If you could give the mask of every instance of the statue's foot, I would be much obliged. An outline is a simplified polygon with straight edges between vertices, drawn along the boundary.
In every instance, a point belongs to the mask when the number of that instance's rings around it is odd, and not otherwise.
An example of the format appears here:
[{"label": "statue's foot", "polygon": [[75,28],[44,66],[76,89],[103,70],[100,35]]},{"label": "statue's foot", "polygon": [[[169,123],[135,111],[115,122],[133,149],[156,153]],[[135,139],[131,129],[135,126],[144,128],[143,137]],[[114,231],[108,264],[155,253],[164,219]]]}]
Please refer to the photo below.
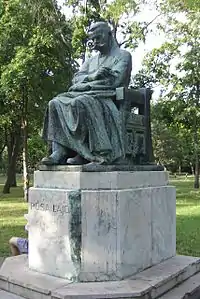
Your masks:
[{"label": "statue's foot", "polygon": [[74,165],[82,165],[88,163],[88,161],[79,155],[78,155],[73,158],[68,158],[67,160],[67,164]]},{"label": "statue's foot", "polygon": [[45,157],[41,160],[41,164],[49,166],[54,165],[58,165],[59,163],[59,162],[50,156],[49,157]]},{"label": "statue's foot", "polygon": [[63,164],[63,161],[66,160],[66,154],[65,152],[55,151],[48,157],[44,157],[41,161],[41,164],[46,165],[59,165]]}]

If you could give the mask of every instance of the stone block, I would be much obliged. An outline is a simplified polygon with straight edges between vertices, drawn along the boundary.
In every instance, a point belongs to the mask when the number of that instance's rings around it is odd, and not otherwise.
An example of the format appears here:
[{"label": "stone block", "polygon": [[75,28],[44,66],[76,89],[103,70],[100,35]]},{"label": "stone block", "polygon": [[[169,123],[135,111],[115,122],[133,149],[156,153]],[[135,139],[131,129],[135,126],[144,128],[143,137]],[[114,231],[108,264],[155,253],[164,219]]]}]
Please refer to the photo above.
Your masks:
[{"label": "stone block", "polygon": [[[65,173],[61,171],[56,172],[48,171],[37,171],[35,175],[35,187],[30,189],[28,223],[29,221],[29,265],[31,269],[44,273],[72,280],[83,281],[96,281],[119,280],[129,276],[175,255],[175,237],[176,233],[175,212],[175,193],[173,187],[168,186],[168,176],[166,172],[155,171],[151,172],[122,172],[118,171],[109,173],[97,172],[73,172]],[[58,189],[61,185],[63,189]]]},{"label": "stone block", "polygon": [[11,293],[6,292],[2,290],[0,290],[0,298],[3,299],[25,299],[23,297],[16,295],[15,295]]},{"label": "stone block", "polygon": [[161,262],[161,261],[173,256],[176,254],[176,192],[175,188],[171,187],[166,187],[164,188],[160,187],[152,188],[151,201],[151,214],[152,248],[152,265],[154,265]]},{"label": "stone block", "polygon": [[151,294],[152,298],[156,298],[165,293],[172,288],[178,284],[186,280],[194,274],[200,271],[200,258],[188,256],[175,256],[154,266],[144,271],[133,276],[133,279],[138,279],[143,280],[149,283],[152,287]]},{"label": "stone block", "polygon": [[92,190],[109,189],[109,190],[116,189],[123,189],[138,188],[154,186],[155,187],[160,186],[164,186],[168,184],[168,173],[164,171],[142,171],[138,172],[132,171],[124,171],[102,172],[77,172],[55,171],[35,171],[34,176],[34,187],[37,188],[66,189],[75,190],[79,189],[81,190],[88,189]]},{"label": "stone block", "polygon": [[158,298],[161,299],[184,299],[199,299],[200,297],[200,273],[197,273],[197,274],[191,277],[187,280],[181,284],[174,288],[170,291]]},{"label": "stone block", "polygon": [[[82,191],[82,249],[81,272],[79,278],[82,281],[92,281],[119,280],[138,272],[155,264],[155,255],[157,259],[156,264],[166,259],[175,255],[176,251],[174,240],[176,235],[175,214],[175,195],[174,188],[169,186],[154,188],[140,188],[116,191],[115,190],[107,191]],[[163,214],[156,218],[156,225],[154,217],[159,213]],[[166,249],[162,247],[164,240],[166,244]],[[161,236],[158,232],[159,220]],[[164,225],[163,220],[170,224]],[[156,251],[154,248],[154,243],[156,243]],[[166,207],[169,207],[167,213],[166,212]],[[155,202],[159,202],[158,207]],[[168,240],[165,241],[165,235]]]},{"label": "stone block", "polygon": [[82,238],[82,266],[80,279],[84,281],[113,280],[121,279],[134,273],[151,265],[151,214],[150,207],[151,205],[150,198],[145,197],[145,191],[141,189],[135,190],[107,191],[84,191],[82,199],[82,227],[83,231]]},{"label": "stone block", "polygon": [[[29,211],[28,215],[29,229],[29,267],[34,270],[52,275],[69,279],[72,279],[77,276],[80,271],[80,252],[76,252],[77,244],[81,242],[81,209],[80,192],[78,191],[46,189],[37,189],[31,188],[29,195]],[[78,244],[78,248],[80,248],[80,244]]]},{"label": "stone block", "polygon": [[[39,273],[29,269],[27,263],[27,255],[12,257],[6,259],[3,266],[0,270],[0,280],[2,288],[7,291],[11,290],[16,294],[29,299],[103,299],[108,298],[123,299],[145,299],[150,298],[155,299],[172,289],[184,281],[187,285],[189,294],[192,292],[191,283],[195,284],[193,288],[197,289],[199,278],[199,274],[192,276],[200,271],[200,258],[184,256],[176,256],[163,262],[127,279],[120,281],[94,282],[70,283],[67,280]],[[167,298],[175,298],[172,296]],[[191,277],[192,279],[186,280]],[[190,284],[186,283],[190,281]]]},{"label": "stone block", "polygon": [[39,273],[35,271],[30,270],[28,266],[28,260],[27,255],[19,255],[21,256],[5,258],[6,259],[0,270],[0,276],[1,288],[12,293],[22,296],[26,298],[37,299],[51,299],[51,291],[60,287],[66,286],[69,282],[69,281],[55,277]]}]

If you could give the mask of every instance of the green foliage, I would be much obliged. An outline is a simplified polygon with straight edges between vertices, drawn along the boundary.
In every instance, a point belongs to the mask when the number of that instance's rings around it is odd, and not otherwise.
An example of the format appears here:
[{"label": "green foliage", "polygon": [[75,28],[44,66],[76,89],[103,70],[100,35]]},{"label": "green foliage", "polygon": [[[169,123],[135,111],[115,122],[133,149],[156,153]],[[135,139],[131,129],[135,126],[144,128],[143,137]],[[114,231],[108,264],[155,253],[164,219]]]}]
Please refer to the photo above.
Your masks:
[{"label": "green foliage", "polygon": [[4,0],[0,0],[1,7],[0,22],[0,104],[0,128],[12,133],[13,128],[22,127],[24,120],[28,121],[28,134],[32,134],[40,128],[42,124],[44,112],[48,101],[57,94],[66,90],[70,84],[75,67],[74,61],[72,55],[72,47],[71,43],[72,35],[72,30],[70,22],[66,21],[65,17],[58,8],[55,0],[16,0],[10,1]]},{"label": "green foliage", "polygon": [[47,152],[47,147],[42,140],[39,134],[35,134],[37,135],[31,135],[31,136],[28,140],[28,167],[31,172],[36,169],[37,165],[46,154]]},{"label": "green foliage", "polygon": [[[60,91],[65,90],[70,83],[73,70],[73,65],[71,43],[71,28],[57,7],[55,1],[40,1],[36,0],[32,1],[24,0],[19,1],[14,0],[12,1],[1,1],[3,9],[0,20],[1,33],[0,34],[0,73],[1,77],[0,94],[0,100],[3,107],[5,116],[15,119],[16,115],[21,117],[20,113],[23,109],[23,97],[28,98],[28,110],[31,116],[35,119],[36,115],[42,117],[40,112],[44,113],[44,107],[47,101],[54,95]],[[41,123],[41,117],[38,121]]]},{"label": "green foliage", "polygon": [[177,113],[181,114],[181,111],[184,111],[184,107],[183,103],[178,103],[181,105],[175,105],[175,101],[165,101],[161,100],[152,105],[152,113],[151,117],[152,123],[152,129],[153,143],[154,153],[156,161],[166,166],[168,170],[173,172],[177,172],[179,167],[185,167],[189,168],[194,165],[194,160],[193,145],[194,147],[193,137],[190,130],[185,127],[182,123],[177,121],[175,124],[174,120],[176,117]]},{"label": "green foliage", "polygon": [[196,176],[196,180],[198,177],[200,146],[200,91],[200,40],[199,13],[188,11],[182,16],[182,21],[178,20],[177,14],[172,15],[165,11],[168,22],[165,29],[168,40],[159,48],[152,51],[147,56],[144,61],[144,67],[141,72],[148,78],[149,76],[154,84],[160,84],[162,91],[160,96],[161,100],[154,107],[155,110],[153,123],[154,129],[154,141],[155,151],[158,159],[168,161],[172,161],[178,165],[186,163],[193,165],[195,161]]},{"label": "green foliage", "polygon": [[149,24],[145,22],[134,21],[134,18],[140,10],[142,4],[146,1],[142,0],[137,0],[133,1],[129,0],[115,0],[111,1],[105,0],[97,0],[93,1],[89,0],[85,1],[81,0],[65,0],[66,7],[73,8],[73,16],[71,20],[73,25],[73,33],[72,42],[74,50],[74,58],[80,58],[85,59],[86,46],[87,36],[87,32],[88,28],[92,22],[105,20],[111,25],[114,34],[117,39],[118,36],[118,41],[120,45],[125,45],[123,47],[136,48],[141,40],[144,41],[147,33]]},{"label": "green foliage", "polygon": [[185,12],[196,11],[200,11],[200,0],[167,0],[162,0],[160,1],[160,5],[162,9],[162,10],[174,12]]}]

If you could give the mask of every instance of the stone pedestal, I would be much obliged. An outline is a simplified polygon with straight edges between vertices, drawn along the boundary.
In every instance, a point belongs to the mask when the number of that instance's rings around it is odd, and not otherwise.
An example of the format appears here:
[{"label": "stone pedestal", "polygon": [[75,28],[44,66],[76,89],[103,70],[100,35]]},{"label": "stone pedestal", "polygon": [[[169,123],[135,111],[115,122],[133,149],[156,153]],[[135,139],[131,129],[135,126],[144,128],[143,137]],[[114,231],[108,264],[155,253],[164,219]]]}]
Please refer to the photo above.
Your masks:
[{"label": "stone pedestal", "polygon": [[63,278],[85,282],[92,281],[121,280],[175,255],[176,251],[176,203],[175,188],[168,185],[168,174],[163,171],[126,171],[94,172],[71,171],[59,168],[52,171],[36,171],[34,178],[34,187],[30,189],[29,206],[29,268],[39,272]]}]

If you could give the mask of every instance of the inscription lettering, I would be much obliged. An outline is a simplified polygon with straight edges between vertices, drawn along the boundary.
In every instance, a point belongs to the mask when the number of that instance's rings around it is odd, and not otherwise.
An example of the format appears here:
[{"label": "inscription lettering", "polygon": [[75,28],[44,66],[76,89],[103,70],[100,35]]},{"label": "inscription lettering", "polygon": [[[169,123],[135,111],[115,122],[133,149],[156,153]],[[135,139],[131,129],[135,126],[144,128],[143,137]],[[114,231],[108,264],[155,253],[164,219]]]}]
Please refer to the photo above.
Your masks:
[{"label": "inscription lettering", "polygon": [[54,204],[50,205],[45,203],[41,203],[37,201],[38,202],[30,202],[30,208],[33,209],[39,210],[42,211],[50,211],[54,213],[59,213],[64,214],[69,213],[69,209],[68,205],[64,205]]}]

